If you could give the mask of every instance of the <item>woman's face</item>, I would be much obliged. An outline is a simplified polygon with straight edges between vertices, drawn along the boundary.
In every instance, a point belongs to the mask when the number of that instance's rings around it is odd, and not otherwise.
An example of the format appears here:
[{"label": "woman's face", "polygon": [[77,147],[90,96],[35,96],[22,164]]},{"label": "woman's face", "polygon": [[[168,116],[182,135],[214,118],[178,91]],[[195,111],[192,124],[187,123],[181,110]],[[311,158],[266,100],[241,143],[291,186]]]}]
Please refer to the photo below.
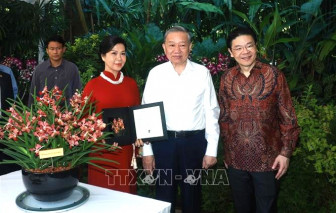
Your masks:
[{"label": "woman's face", "polygon": [[113,47],[111,51],[107,52],[105,55],[101,55],[102,60],[105,62],[105,71],[109,71],[115,74],[120,71],[123,67],[126,61],[126,54],[125,47],[123,44],[119,43]]}]

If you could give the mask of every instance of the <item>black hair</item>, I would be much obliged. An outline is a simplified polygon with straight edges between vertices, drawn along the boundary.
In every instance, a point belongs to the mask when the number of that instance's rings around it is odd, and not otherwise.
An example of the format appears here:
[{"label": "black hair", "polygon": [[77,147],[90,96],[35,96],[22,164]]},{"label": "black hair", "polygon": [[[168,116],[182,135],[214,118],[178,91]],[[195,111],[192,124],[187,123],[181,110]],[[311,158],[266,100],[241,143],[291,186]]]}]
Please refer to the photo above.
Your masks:
[{"label": "black hair", "polygon": [[65,41],[63,37],[58,35],[54,35],[49,38],[48,39],[45,44],[46,44],[46,47],[48,47],[49,43],[52,42],[56,42],[61,43],[64,48],[65,44]]},{"label": "black hair", "polygon": [[227,47],[227,48],[231,49],[232,43],[233,40],[239,36],[244,35],[249,35],[253,37],[255,43],[257,43],[257,38],[256,34],[251,28],[244,26],[239,26],[229,33],[229,34],[226,41]]},{"label": "black hair", "polygon": [[118,36],[107,35],[109,36],[105,36],[103,40],[101,42],[99,49],[99,56],[104,55],[108,52],[112,50],[115,45],[119,44],[123,44],[125,47],[126,50],[126,43],[124,39]]}]

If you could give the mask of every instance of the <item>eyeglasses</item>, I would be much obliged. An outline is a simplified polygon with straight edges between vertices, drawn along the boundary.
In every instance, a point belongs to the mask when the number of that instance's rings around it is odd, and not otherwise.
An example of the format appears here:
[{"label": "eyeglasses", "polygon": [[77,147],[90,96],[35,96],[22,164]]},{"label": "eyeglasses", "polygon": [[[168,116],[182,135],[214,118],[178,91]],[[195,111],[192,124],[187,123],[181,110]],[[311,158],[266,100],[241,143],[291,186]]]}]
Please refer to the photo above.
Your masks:
[{"label": "eyeglasses", "polygon": [[232,48],[233,51],[237,53],[239,53],[243,51],[244,49],[244,47],[247,51],[251,51],[254,50],[254,49],[256,45],[252,43],[250,44],[245,45],[247,46],[237,46],[234,48]]}]

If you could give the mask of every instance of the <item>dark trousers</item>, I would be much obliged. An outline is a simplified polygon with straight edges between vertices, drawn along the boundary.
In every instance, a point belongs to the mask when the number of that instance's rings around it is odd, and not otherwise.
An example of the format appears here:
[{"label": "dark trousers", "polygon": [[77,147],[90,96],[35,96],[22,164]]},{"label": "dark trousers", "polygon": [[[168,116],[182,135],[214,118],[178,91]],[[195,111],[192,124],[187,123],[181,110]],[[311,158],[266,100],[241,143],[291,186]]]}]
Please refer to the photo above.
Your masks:
[{"label": "dark trousers", "polygon": [[178,138],[168,138],[170,139],[152,143],[152,147],[154,153],[156,170],[155,171],[154,176],[159,176],[158,180],[156,183],[156,199],[172,203],[171,204],[171,212],[175,212],[177,189],[179,185],[182,197],[182,211],[185,213],[196,213],[200,212],[201,206],[201,181],[200,177],[201,173],[203,157],[204,157],[207,145],[207,142],[205,138],[204,131],[201,132],[188,137]]},{"label": "dark trousers", "polygon": [[275,179],[276,171],[264,172],[251,172],[235,169],[229,166],[228,172],[228,176],[234,200],[234,205],[237,213],[277,213],[277,199],[279,188],[279,181]]}]

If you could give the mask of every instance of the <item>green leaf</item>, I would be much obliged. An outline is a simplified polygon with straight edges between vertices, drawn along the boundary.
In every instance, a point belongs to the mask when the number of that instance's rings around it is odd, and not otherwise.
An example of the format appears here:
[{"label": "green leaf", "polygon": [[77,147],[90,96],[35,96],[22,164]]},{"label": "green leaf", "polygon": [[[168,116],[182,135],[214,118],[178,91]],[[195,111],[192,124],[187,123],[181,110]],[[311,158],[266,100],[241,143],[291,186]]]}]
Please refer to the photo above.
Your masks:
[{"label": "green leaf", "polygon": [[336,46],[336,30],[330,37],[320,42],[318,45],[319,60],[323,61]]},{"label": "green leaf", "polygon": [[217,7],[211,4],[207,3],[192,2],[186,1],[182,1],[184,2],[177,2],[177,4],[184,6],[188,9],[192,9],[200,11],[215,13],[219,14],[224,15],[222,11]]},{"label": "green leaf", "polygon": [[152,43],[158,42],[163,40],[163,34],[159,27],[156,25],[152,23],[145,26],[145,36],[148,42],[154,42]]},{"label": "green leaf", "polygon": [[265,34],[265,37],[263,45],[264,45],[264,48],[268,49],[273,43],[277,35],[278,30],[279,32],[279,27],[281,27],[281,21],[279,13],[277,7],[275,11],[273,14],[273,20],[271,24],[268,28]]},{"label": "green leaf", "polygon": [[107,3],[105,0],[99,0],[99,1],[102,5],[106,12],[110,15],[112,15],[112,12]]},{"label": "green leaf", "polygon": [[224,38],[221,38],[215,43],[210,37],[206,38],[201,42],[196,42],[192,50],[192,56],[198,58],[205,57],[209,58],[217,56],[217,54],[221,51],[226,47],[226,43]]},{"label": "green leaf", "polygon": [[280,43],[296,42],[300,41],[300,38],[298,37],[293,37],[291,38],[281,38],[273,42],[273,45]]},{"label": "green leaf", "polygon": [[94,166],[103,170],[105,170],[107,171],[106,172],[114,174],[110,171],[111,170],[106,170],[106,168],[103,167],[98,164],[93,163],[89,161],[88,160],[87,164]]},{"label": "green leaf", "polygon": [[249,15],[249,20],[254,20],[255,15],[256,16],[258,11],[262,4],[263,4],[261,0],[256,0],[258,1],[249,1],[249,7],[250,5],[248,13]]},{"label": "green leaf", "polygon": [[258,34],[259,32],[255,24],[250,20],[247,18],[249,17],[245,16],[247,15],[241,12],[236,10],[232,10],[233,13],[237,15],[243,19],[243,21],[246,21],[253,30]]},{"label": "green leaf", "polygon": [[308,14],[313,15],[317,14],[318,11],[322,2],[322,0],[310,0],[310,1],[305,3],[301,5],[300,10],[302,12]]}]

